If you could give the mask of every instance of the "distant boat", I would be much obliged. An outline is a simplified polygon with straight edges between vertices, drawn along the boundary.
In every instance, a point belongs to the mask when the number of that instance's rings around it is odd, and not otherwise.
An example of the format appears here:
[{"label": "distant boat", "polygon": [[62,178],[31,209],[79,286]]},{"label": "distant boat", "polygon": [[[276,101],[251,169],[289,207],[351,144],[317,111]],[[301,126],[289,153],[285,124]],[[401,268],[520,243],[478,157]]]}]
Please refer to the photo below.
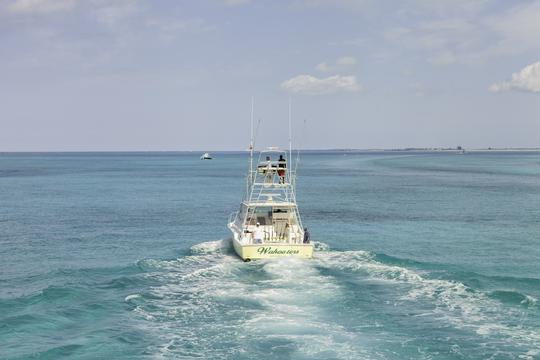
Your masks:
[{"label": "distant boat", "polygon": [[203,160],[211,160],[212,158],[209,153],[204,153],[201,157],[200,159]]}]

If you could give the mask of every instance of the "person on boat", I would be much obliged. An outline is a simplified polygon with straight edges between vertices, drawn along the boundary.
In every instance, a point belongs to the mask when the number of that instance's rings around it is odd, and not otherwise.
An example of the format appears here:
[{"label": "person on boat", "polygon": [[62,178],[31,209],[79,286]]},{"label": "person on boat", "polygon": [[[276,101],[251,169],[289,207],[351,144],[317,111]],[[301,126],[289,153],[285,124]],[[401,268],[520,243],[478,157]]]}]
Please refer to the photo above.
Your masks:
[{"label": "person on boat", "polygon": [[280,155],[278,161],[278,170],[279,182],[280,184],[284,184],[285,182],[285,175],[286,161],[283,156],[284,155]]},{"label": "person on boat", "polygon": [[303,243],[305,244],[309,244],[310,242],[310,234],[307,228],[307,227],[304,228],[304,232]]},{"label": "person on boat", "polygon": [[261,161],[258,166],[259,171],[264,174],[265,174],[270,171],[271,165],[271,157],[267,155],[264,162]]},{"label": "person on boat", "polygon": [[254,242],[256,244],[262,244],[263,242],[264,236],[264,232],[262,228],[260,227],[260,223],[258,222],[257,221],[253,236]]}]

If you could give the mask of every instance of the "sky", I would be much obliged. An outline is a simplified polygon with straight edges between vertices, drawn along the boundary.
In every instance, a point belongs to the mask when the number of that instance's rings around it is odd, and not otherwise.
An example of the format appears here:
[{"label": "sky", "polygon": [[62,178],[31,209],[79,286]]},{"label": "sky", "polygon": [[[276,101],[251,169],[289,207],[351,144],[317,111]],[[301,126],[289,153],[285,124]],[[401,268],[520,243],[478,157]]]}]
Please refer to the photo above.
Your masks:
[{"label": "sky", "polygon": [[288,145],[288,103],[291,98],[294,147],[309,149],[346,148],[463,147],[468,148],[505,147],[540,147],[540,1],[472,0],[189,0],[0,0],[0,151],[104,151],[245,150],[249,144],[251,97],[255,98],[256,147]]}]

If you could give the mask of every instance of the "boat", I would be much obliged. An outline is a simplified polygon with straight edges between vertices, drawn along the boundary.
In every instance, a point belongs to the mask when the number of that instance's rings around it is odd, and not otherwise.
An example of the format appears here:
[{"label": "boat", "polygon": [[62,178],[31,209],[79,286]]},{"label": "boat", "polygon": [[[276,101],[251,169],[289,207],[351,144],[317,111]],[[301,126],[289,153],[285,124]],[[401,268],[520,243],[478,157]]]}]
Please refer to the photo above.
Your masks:
[{"label": "boat", "polygon": [[203,160],[211,160],[212,158],[208,152],[207,152],[203,154],[200,159]]},{"label": "boat", "polygon": [[296,200],[295,190],[296,170],[292,166],[292,152],[289,134],[289,152],[274,147],[263,150],[259,152],[257,164],[253,167],[253,134],[248,152],[250,152],[246,185],[246,190],[239,210],[229,216],[228,227],[232,234],[232,243],[235,251],[242,260],[247,261],[259,259],[282,257],[288,257],[311,258],[313,254],[313,246],[309,240],[309,233],[303,227]]}]

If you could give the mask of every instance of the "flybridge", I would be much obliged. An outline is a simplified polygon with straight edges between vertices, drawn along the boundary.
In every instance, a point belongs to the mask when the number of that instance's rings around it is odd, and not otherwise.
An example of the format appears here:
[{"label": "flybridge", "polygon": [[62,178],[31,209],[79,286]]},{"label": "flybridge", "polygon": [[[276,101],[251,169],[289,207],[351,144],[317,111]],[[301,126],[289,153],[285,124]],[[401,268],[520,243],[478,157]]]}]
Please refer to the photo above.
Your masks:
[{"label": "flybridge", "polygon": [[295,203],[295,193],[294,189],[295,175],[296,171],[290,168],[286,152],[276,149],[269,150],[267,149],[260,152],[256,168],[248,176],[247,196],[245,200],[248,202],[259,202],[263,200],[274,202],[278,201]]}]

